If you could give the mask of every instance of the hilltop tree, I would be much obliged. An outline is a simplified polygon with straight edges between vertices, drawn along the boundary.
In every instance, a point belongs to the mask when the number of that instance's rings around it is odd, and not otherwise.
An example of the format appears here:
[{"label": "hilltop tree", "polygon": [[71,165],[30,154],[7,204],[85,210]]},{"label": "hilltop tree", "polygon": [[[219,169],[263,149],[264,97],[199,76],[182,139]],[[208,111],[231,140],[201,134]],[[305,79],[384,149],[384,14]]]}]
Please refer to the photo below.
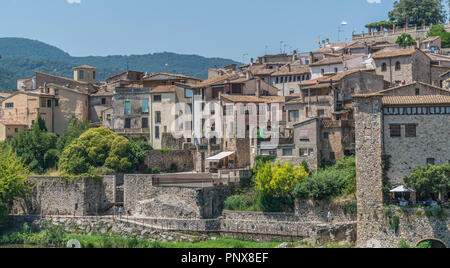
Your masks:
[{"label": "hilltop tree", "polygon": [[446,31],[444,25],[440,24],[436,25],[434,25],[429,29],[431,30],[427,33],[427,37],[441,36],[441,44],[442,48],[450,48],[450,33]]},{"label": "hilltop tree", "polygon": [[445,23],[446,19],[446,12],[444,8],[442,0],[399,0],[394,3],[394,9],[388,14],[390,21],[395,21],[401,24],[431,25]]}]

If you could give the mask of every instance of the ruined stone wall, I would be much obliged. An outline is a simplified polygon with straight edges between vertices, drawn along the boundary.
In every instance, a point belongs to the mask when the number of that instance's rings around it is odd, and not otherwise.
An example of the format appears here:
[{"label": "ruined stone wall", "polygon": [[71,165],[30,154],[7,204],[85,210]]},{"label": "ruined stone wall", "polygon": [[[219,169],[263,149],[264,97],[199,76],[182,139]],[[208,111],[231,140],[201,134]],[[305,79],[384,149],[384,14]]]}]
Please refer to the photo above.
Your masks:
[{"label": "ruined stone wall", "polygon": [[82,216],[99,212],[110,204],[114,202],[114,191],[115,176],[106,176],[103,181],[78,179],[69,181],[58,177],[30,177],[28,182],[34,186],[33,191],[26,200],[16,202],[12,211],[13,214],[50,215],[73,215]]},{"label": "ruined stone wall", "polygon": [[124,205],[126,212],[130,215],[135,215],[148,217],[163,218],[209,219],[220,215],[223,208],[225,199],[234,193],[233,187],[212,187],[208,188],[192,187],[156,187],[152,185],[152,175],[125,175],[124,191],[125,201]]},{"label": "ruined stone wall", "polygon": [[164,151],[153,150],[148,152],[145,164],[150,168],[157,167],[162,171],[168,171],[171,167],[172,164],[176,164],[178,171],[190,171],[194,169],[194,164],[193,155],[191,151],[186,150]]}]

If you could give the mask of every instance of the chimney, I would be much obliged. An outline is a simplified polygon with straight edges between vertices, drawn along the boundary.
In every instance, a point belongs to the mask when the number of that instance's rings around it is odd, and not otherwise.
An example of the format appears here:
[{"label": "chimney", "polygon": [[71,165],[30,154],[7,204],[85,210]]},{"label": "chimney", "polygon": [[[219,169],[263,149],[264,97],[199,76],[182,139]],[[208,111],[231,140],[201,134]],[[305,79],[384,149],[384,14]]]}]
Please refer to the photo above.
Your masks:
[{"label": "chimney", "polygon": [[261,94],[261,80],[259,79],[257,79],[256,84],[256,97],[257,97],[259,98]]}]

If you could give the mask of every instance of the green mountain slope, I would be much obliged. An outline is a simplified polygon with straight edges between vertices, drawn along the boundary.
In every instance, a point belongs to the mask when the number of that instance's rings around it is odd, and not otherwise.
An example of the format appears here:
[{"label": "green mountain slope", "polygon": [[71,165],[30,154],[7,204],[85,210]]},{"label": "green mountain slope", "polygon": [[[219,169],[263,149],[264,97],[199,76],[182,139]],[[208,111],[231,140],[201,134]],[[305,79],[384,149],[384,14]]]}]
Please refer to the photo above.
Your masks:
[{"label": "green mountain slope", "polygon": [[72,57],[67,53],[57,48],[38,41],[20,38],[0,38],[0,53],[3,57],[0,61],[0,91],[9,91],[16,88],[16,78],[30,77],[37,71],[73,78],[73,67],[81,65],[90,65],[97,68],[97,76],[99,81],[105,80],[109,76],[125,71],[128,69],[152,73],[169,71],[167,72],[182,74],[200,78],[206,78],[208,68],[221,67],[231,64],[240,64],[232,60],[217,58],[207,58],[196,55],[183,55],[167,52],[141,55],[119,56],[121,55],[101,57],[97,56],[83,57]]}]

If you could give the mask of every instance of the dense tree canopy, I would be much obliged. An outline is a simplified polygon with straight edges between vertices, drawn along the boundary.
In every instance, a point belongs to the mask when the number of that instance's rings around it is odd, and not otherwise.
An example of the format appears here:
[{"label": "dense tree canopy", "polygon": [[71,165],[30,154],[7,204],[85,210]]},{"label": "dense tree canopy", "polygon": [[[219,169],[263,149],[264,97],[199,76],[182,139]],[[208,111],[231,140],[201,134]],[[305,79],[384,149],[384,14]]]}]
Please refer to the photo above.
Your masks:
[{"label": "dense tree canopy", "polygon": [[61,152],[77,138],[91,127],[91,123],[90,121],[86,121],[80,120],[75,117],[72,117],[69,123],[69,124],[68,128],[64,131],[63,135],[58,139],[57,144],[57,148],[59,152]]},{"label": "dense tree canopy", "polygon": [[94,170],[101,168],[106,168],[115,172],[126,172],[133,168],[129,157],[131,150],[130,143],[126,138],[119,136],[107,128],[102,127],[90,129],[82,134],[79,138],[75,139],[62,153],[59,162],[59,169],[64,173],[72,175],[80,175],[88,173],[98,173]]},{"label": "dense tree canopy", "polygon": [[290,163],[281,164],[278,162],[274,164],[267,162],[259,168],[255,176],[255,189],[259,192],[271,196],[285,197],[290,195],[296,184],[308,177],[308,174],[302,166],[294,166]]},{"label": "dense tree canopy", "polygon": [[[4,58],[0,61],[0,91],[9,91],[16,88],[16,78],[31,77],[36,71],[73,78],[73,67],[86,64],[97,68],[97,80],[104,80],[110,76],[130,69],[149,73],[164,72],[178,73],[200,78],[206,78],[208,68],[221,67],[231,64],[239,64],[232,60],[217,58],[207,58],[195,55],[183,55],[167,52],[141,55],[94,57],[96,56],[84,57],[73,57],[61,50],[57,48],[41,42],[22,38],[0,38],[0,50],[1,54]],[[1,74],[1,68],[6,70],[13,75],[6,76]]]},{"label": "dense tree canopy", "polygon": [[395,21],[401,24],[405,24],[406,23],[410,24],[423,25],[429,25],[445,23],[446,19],[446,12],[443,5],[442,0],[399,0],[394,2],[394,9],[389,13],[389,17],[391,21]]},{"label": "dense tree canopy", "polygon": [[450,176],[450,164],[442,166],[436,166],[430,165],[422,167],[417,167],[410,176],[403,178],[407,186],[417,191],[419,198],[423,199],[432,197],[434,194],[435,196],[440,192],[447,192],[450,188],[450,184],[449,180]]},{"label": "dense tree canopy", "polygon": [[427,35],[429,37],[440,36],[441,38],[441,44],[442,48],[450,48],[450,33],[447,32],[444,26],[445,25],[439,24],[437,25],[433,25]]},{"label": "dense tree canopy", "polygon": [[2,227],[3,222],[8,214],[9,209],[14,201],[24,197],[31,189],[29,185],[28,187],[25,183],[28,177],[29,172],[27,167],[24,165],[23,161],[18,158],[16,154],[9,151],[5,151],[2,149],[0,149],[0,227]]},{"label": "dense tree canopy", "polygon": [[16,136],[7,143],[7,147],[18,155],[24,161],[25,165],[29,166],[30,171],[38,173],[42,173],[48,169],[56,166],[58,152],[56,149],[57,136],[53,133],[48,132],[45,126],[45,123],[40,117],[35,124],[32,130],[25,130]]}]

